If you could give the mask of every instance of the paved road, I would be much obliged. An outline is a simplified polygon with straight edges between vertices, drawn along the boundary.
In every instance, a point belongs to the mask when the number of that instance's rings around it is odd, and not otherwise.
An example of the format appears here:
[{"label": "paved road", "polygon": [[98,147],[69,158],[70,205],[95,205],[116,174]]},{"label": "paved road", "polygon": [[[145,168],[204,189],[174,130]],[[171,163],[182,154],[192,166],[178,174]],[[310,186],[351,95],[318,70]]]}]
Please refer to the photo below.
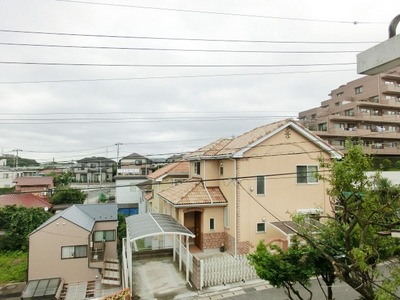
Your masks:
[{"label": "paved road", "polygon": [[[276,288],[272,288],[266,285],[260,285],[262,286],[250,287],[244,288],[243,291],[238,290],[234,296],[223,297],[223,299],[240,300],[250,299],[255,300],[280,300],[289,299],[282,288],[278,289]],[[333,292],[335,300],[342,300],[359,299],[360,295],[351,288],[346,284],[341,282],[337,282],[333,288]],[[319,287],[317,280],[312,280],[312,284],[311,289],[313,293],[313,299],[326,299]],[[308,299],[308,293],[300,286],[301,295],[303,295],[305,299]]]}]

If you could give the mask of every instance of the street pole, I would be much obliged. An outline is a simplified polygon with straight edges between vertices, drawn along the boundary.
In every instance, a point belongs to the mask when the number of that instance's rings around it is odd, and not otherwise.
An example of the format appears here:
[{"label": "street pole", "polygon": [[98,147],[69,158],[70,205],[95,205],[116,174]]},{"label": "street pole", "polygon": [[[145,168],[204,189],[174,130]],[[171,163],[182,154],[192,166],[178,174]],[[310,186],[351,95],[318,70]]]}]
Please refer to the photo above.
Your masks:
[{"label": "street pole", "polygon": [[16,152],[15,165],[15,170],[19,169],[18,168],[18,159],[19,151],[24,151],[20,149],[13,149],[12,151]]},{"label": "street pole", "polygon": [[117,143],[115,144],[117,147],[117,170],[118,172],[119,162],[119,148],[121,144],[122,146],[122,143]]}]

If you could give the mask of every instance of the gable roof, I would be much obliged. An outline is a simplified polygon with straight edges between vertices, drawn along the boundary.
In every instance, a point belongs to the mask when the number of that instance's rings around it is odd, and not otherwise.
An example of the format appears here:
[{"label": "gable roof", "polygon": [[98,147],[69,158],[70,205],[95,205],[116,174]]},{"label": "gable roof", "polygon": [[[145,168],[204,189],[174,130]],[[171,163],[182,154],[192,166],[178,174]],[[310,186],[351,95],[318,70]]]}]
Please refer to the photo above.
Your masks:
[{"label": "gable roof", "polygon": [[117,204],[113,203],[114,204],[76,204],[70,207],[55,215],[42,224],[31,233],[32,234],[47,226],[49,224],[60,218],[63,218],[90,232],[93,228],[96,222],[105,221],[117,221]]},{"label": "gable roof", "polygon": [[287,119],[258,127],[235,138],[227,139],[221,139],[189,154],[185,158],[190,159],[232,157],[237,158],[242,157],[244,153],[253,147],[262,142],[281,131],[289,127],[290,127],[326,152],[330,153],[332,158],[341,158],[342,154],[337,150],[312,133],[299,123],[291,119]]},{"label": "gable roof", "polygon": [[52,188],[54,186],[53,183],[53,178],[49,176],[46,176],[42,177],[19,177],[15,178],[13,182],[18,186],[49,186],[49,188]]},{"label": "gable roof", "polygon": [[189,173],[189,166],[190,166],[189,162],[185,161],[181,162],[178,162],[170,163],[166,165],[147,176],[150,179],[157,180],[162,180],[162,178],[168,175],[188,175]]},{"label": "gable roof", "polygon": [[116,163],[115,161],[105,157],[98,157],[92,156],[94,157],[88,157],[78,160],[77,159],[77,163]]},{"label": "gable roof", "polygon": [[14,205],[21,206],[29,208],[37,208],[35,207],[44,208],[50,208],[53,206],[49,202],[44,199],[39,197],[32,194],[8,194],[0,195],[0,207],[6,206],[9,205]]},{"label": "gable roof", "polygon": [[122,158],[122,160],[125,159],[149,159],[137,153],[131,153],[131,154]]},{"label": "gable roof", "polygon": [[211,205],[224,206],[228,203],[221,191],[218,187],[206,187],[200,179],[196,179],[192,178],[192,179],[185,181],[180,184],[159,192],[158,195],[174,205],[178,206],[187,205],[194,206]]}]

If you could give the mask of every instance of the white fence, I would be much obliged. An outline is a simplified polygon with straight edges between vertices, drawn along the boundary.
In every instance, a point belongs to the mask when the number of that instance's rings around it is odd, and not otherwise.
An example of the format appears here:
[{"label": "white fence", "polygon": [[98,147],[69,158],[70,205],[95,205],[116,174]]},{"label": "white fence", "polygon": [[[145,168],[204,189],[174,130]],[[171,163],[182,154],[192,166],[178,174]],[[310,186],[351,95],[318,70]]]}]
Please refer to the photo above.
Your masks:
[{"label": "white fence", "polygon": [[[186,266],[187,259],[186,256],[189,255],[189,271],[192,272],[193,270],[193,256],[183,243],[182,244],[179,237],[175,237],[175,242],[178,246],[174,248],[175,253],[174,256],[175,258],[175,255],[181,255],[182,257],[179,263],[181,263],[181,262]],[[180,268],[181,270],[181,265]]]},{"label": "white fence", "polygon": [[236,257],[223,257],[211,258],[200,260],[200,288],[204,287],[230,283],[250,280],[259,278],[256,273],[254,267],[250,265],[246,255],[241,255]]}]

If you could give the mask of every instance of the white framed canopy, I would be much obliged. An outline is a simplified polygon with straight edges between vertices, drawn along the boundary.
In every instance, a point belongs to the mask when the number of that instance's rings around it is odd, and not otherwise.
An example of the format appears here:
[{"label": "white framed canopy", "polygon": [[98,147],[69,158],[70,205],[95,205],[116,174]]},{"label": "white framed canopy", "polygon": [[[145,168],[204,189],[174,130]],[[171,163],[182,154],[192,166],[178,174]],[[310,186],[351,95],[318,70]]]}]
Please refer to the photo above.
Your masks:
[{"label": "white framed canopy", "polygon": [[[195,236],[191,231],[181,224],[175,219],[169,215],[157,213],[144,213],[146,214],[133,215],[126,218],[126,238],[123,243],[124,247],[123,254],[124,261],[127,265],[126,267],[127,273],[125,286],[130,285],[128,286],[132,289],[133,284],[132,271],[132,243],[134,243],[138,240],[148,237],[160,235],[178,235],[179,237],[184,236],[186,241],[186,251],[189,251],[189,238],[194,238]],[[179,258],[179,270],[182,270],[182,261],[183,257],[182,252],[182,245],[180,242],[178,246]],[[189,255],[186,255],[186,282],[189,282]],[[175,262],[175,252],[176,244],[174,239],[173,257]]]}]

